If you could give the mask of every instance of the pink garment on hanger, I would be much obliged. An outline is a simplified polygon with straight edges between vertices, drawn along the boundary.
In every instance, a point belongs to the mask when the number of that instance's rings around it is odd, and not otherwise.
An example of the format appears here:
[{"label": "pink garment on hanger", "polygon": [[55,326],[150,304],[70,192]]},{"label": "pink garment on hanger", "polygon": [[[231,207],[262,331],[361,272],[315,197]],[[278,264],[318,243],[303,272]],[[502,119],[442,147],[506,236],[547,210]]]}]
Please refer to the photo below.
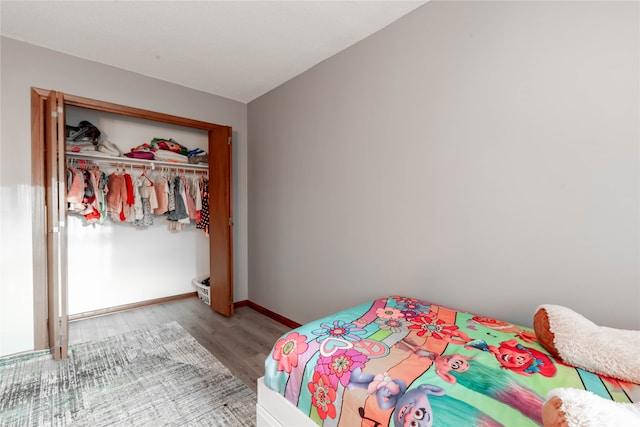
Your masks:
[{"label": "pink garment on hanger", "polygon": [[109,190],[106,197],[107,205],[107,212],[113,221],[121,221],[122,214],[127,198],[127,192],[125,179],[123,175],[120,175],[113,173],[108,176],[108,186]]},{"label": "pink garment on hanger", "polygon": [[71,186],[68,190],[67,195],[67,202],[71,204],[77,204],[82,203],[84,195],[84,177],[81,171],[75,168],[70,168],[72,175],[72,182]]},{"label": "pink garment on hanger", "polygon": [[161,215],[165,214],[168,210],[168,184],[165,178],[155,180],[154,186],[157,200],[158,207],[154,209],[154,215]]}]

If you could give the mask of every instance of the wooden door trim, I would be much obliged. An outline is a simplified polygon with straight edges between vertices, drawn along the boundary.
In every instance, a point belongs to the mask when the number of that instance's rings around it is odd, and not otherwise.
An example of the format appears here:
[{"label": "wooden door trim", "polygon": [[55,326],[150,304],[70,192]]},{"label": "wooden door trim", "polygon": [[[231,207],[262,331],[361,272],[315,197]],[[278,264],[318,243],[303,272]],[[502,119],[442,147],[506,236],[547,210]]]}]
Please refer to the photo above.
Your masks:
[{"label": "wooden door trim", "polygon": [[94,110],[106,112],[159,122],[203,130],[223,129],[228,126],[219,125],[212,123],[152,111],[103,101],[67,94],[65,92],[64,97],[65,104]]}]

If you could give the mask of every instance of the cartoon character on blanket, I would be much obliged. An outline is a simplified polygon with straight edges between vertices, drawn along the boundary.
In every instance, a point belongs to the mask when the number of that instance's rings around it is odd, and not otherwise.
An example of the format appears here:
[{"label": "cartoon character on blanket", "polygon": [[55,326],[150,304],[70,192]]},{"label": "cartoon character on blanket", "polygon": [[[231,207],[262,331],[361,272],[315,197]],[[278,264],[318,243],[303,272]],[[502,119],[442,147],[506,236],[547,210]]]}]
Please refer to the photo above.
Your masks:
[{"label": "cartoon character on blanket", "polygon": [[449,426],[469,425],[495,427],[504,425],[517,414],[521,421],[518,425],[542,425],[541,415],[545,392],[554,385],[542,385],[542,379],[554,377],[558,369],[570,369],[561,364],[557,366],[538,346],[533,331],[489,318],[473,315],[401,296],[376,301],[364,315],[351,321],[335,320],[331,323],[320,323],[321,328],[310,331],[317,338],[308,342],[305,335],[294,332],[277,343],[272,356],[278,363],[278,370],[289,373],[299,362],[305,363],[311,359],[310,353],[317,349],[319,355],[312,377],[305,387],[304,379],[299,387],[308,389],[310,414],[320,426],[327,420],[336,418],[340,407],[355,405],[358,413],[343,411],[339,418],[326,425],[369,425],[375,427],[388,425],[392,419],[395,427],[444,425]]}]

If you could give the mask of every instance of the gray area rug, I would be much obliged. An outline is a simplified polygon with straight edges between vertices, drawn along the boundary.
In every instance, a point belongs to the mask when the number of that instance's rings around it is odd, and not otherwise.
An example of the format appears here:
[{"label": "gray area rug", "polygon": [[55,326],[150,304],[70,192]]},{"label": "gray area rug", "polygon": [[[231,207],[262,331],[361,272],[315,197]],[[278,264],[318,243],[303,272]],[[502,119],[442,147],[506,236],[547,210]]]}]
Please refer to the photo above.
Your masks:
[{"label": "gray area rug", "polygon": [[175,321],[155,328],[136,331],[104,340],[70,346],[68,359],[55,363],[47,350],[0,359],[0,426],[142,426],[255,426],[256,394],[216,359]]}]

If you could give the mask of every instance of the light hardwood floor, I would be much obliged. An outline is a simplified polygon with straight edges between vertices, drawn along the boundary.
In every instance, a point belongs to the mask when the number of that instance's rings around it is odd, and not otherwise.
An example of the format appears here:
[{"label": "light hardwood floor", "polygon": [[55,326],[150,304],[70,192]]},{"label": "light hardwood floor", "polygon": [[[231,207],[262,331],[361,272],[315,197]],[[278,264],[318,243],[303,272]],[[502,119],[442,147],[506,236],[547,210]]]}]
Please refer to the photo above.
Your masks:
[{"label": "light hardwood floor", "polygon": [[172,321],[176,321],[233,373],[255,391],[257,378],[264,374],[264,362],[276,340],[290,328],[248,307],[236,308],[234,316],[227,318],[213,311],[197,298],[193,297],[162,304],[145,307],[124,312],[70,322],[69,327],[69,344],[97,340],[111,336]]}]

